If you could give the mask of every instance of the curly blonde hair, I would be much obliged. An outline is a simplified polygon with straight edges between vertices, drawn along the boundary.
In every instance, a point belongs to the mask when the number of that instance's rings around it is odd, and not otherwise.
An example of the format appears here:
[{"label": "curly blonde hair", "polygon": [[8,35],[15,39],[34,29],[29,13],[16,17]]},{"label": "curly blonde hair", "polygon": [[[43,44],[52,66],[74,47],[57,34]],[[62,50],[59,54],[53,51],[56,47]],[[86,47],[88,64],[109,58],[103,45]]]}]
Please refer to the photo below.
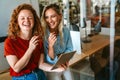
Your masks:
[{"label": "curly blonde hair", "polygon": [[37,35],[35,34],[40,35],[41,39],[43,35],[43,32],[40,20],[35,10],[32,6],[33,5],[28,4],[24,4],[26,3],[19,5],[18,7],[13,10],[13,11],[9,25],[8,32],[8,36],[11,37],[15,38],[15,37],[20,35],[20,29],[18,23],[18,19],[17,21],[18,17],[18,16],[21,10],[30,10],[32,13],[34,17],[34,27],[32,33],[32,35]]}]

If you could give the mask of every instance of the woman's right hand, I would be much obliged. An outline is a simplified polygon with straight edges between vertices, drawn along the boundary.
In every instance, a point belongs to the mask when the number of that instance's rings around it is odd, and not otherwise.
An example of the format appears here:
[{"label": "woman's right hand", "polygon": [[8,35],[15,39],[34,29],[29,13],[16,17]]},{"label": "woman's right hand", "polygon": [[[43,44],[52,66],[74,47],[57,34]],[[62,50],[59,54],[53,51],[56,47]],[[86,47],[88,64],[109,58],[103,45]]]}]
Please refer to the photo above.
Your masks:
[{"label": "woman's right hand", "polygon": [[57,40],[56,35],[55,33],[50,33],[49,38],[48,36],[49,47],[53,47],[56,41]]},{"label": "woman's right hand", "polygon": [[54,59],[55,58],[54,49],[53,47],[57,39],[56,36],[57,35],[53,32],[52,34],[51,32],[48,38],[48,44],[49,42],[48,50],[48,54],[51,59]]},{"label": "woman's right hand", "polygon": [[29,44],[29,46],[30,50],[34,50],[39,43],[39,36],[33,36],[30,41]]}]

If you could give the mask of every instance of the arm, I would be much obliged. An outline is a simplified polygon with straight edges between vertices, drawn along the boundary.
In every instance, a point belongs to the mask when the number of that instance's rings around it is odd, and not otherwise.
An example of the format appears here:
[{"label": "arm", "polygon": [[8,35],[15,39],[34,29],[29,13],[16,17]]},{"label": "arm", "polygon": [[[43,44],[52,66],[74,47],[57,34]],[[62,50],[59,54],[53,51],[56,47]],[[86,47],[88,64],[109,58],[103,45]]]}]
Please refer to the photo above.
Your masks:
[{"label": "arm", "polygon": [[45,53],[44,57],[45,55],[45,59],[48,63],[53,64],[55,64],[56,60],[57,62],[58,57],[56,55],[53,60],[52,58],[51,60],[51,58],[48,53],[48,49],[49,51],[48,47],[49,45],[48,40],[45,39],[44,42],[44,55]]},{"label": "arm", "polygon": [[53,47],[56,41],[57,40],[56,35],[55,33],[50,33],[48,40],[48,56],[52,59],[56,58],[55,57],[54,51],[54,47]]},{"label": "arm", "polygon": [[53,66],[49,64],[44,62],[44,54],[42,53],[40,57],[39,66],[39,68],[45,71],[50,72],[61,72],[65,70],[65,68],[61,66],[59,68],[52,70],[51,69]]},{"label": "arm", "polygon": [[28,49],[23,57],[19,60],[18,59],[15,55],[10,55],[6,56],[6,58],[8,62],[12,69],[16,72],[20,72],[28,63],[31,57],[31,55],[32,51],[29,49]]},{"label": "arm", "polygon": [[10,55],[6,56],[6,58],[8,62],[12,69],[16,72],[20,72],[28,63],[31,57],[33,51],[36,47],[38,45],[39,39],[38,41],[38,36],[35,36],[31,38],[29,45],[29,47],[21,59],[18,60],[17,56],[13,55]]}]

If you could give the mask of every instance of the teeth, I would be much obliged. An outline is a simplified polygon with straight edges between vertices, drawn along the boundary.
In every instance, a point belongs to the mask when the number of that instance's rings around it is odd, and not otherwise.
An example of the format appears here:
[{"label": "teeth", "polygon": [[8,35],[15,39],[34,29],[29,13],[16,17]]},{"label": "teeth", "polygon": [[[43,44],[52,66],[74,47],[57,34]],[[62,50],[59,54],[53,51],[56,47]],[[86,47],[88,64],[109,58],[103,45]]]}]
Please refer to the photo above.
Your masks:
[{"label": "teeth", "polygon": [[23,25],[26,26],[31,26],[29,25]]}]

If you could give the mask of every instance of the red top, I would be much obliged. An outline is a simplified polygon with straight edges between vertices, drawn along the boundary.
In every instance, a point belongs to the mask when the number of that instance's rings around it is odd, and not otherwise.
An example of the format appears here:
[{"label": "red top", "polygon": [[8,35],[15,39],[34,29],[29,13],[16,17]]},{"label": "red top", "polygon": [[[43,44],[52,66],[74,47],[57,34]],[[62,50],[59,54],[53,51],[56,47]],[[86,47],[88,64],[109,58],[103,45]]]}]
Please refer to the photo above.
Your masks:
[{"label": "red top", "polygon": [[[13,55],[17,56],[18,59],[20,59],[24,54],[28,48],[29,44],[29,40],[24,40],[18,37],[16,39],[12,39],[8,38],[5,40],[4,50],[4,54],[5,56],[9,55]],[[29,73],[33,70],[38,67],[39,57],[40,59],[40,54],[44,52],[43,45],[42,39],[41,41],[40,39],[40,43],[33,52],[30,60],[26,67],[22,69],[19,73],[16,73],[11,67],[10,70],[10,75],[13,76],[19,76]]]}]

